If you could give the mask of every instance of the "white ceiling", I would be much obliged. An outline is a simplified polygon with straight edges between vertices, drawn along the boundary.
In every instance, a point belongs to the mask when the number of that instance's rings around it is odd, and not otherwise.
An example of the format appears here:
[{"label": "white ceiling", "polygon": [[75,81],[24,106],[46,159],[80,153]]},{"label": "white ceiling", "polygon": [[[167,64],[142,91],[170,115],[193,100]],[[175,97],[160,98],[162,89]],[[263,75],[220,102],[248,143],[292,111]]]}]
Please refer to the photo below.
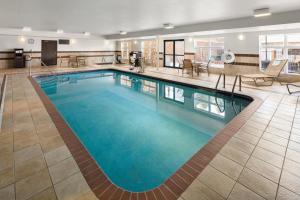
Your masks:
[{"label": "white ceiling", "polygon": [[300,0],[0,0],[0,28],[19,28],[26,26],[32,27],[33,30],[50,31],[54,31],[57,29],[62,29],[66,32],[76,32],[78,33],[86,31],[96,34],[105,35],[116,34],[121,30],[129,32],[160,28],[163,23],[171,22],[177,26],[182,25],[215,21],[251,16],[254,9],[265,7],[270,7],[271,11],[274,13],[300,9]]}]

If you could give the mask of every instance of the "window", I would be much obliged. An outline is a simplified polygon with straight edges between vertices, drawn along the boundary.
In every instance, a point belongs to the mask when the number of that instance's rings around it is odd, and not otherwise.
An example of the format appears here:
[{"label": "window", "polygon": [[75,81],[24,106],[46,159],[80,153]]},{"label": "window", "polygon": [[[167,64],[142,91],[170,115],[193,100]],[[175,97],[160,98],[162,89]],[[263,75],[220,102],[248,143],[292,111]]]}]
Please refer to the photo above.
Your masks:
[{"label": "window", "polygon": [[261,70],[265,70],[271,60],[276,59],[282,59],[284,56],[284,35],[263,35],[259,37],[260,43],[260,61],[261,59],[260,66]]},{"label": "window", "polygon": [[274,35],[262,35],[259,37],[260,53],[260,66],[261,70],[265,70],[271,60],[276,59],[288,59],[288,64],[286,68],[284,70],[285,73],[300,73],[300,34],[279,34]]},{"label": "window", "polygon": [[222,56],[224,53],[224,39],[223,37],[219,37],[217,38],[202,38],[196,39],[194,40],[195,56],[195,61],[198,62],[208,62],[210,59],[212,67],[218,67],[222,68],[224,67],[224,63],[222,60]]},{"label": "window", "polygon": [[211,96],[204,94],[198,93],[194,93],[194,107],[196,110],[208,112],[220,117],[224,118],[225,116],[225,103],[224,99]]},{"label": "window", "polygon": [[300,34],[289,34],[291,35],[287,35],[287,49],[288,67],[287,72],[290,73],[300,73]]},{"label": "window", "polygon": [[121,55],[122,59],[129,59],[129,42],[121,42]]},{"label": "window", "polygon": [[184,103],[184,90],[176,87],[171,86],[167,86],[166,84],[165,89],[165,98],[177,101],[183,103]]},{"label": "window", "polygon": [[180,64],[184,58],[185,45],[184,40],[180,39],[181,40],[164,40],[164,66],[166,67],[181,68],[181,66]]}]

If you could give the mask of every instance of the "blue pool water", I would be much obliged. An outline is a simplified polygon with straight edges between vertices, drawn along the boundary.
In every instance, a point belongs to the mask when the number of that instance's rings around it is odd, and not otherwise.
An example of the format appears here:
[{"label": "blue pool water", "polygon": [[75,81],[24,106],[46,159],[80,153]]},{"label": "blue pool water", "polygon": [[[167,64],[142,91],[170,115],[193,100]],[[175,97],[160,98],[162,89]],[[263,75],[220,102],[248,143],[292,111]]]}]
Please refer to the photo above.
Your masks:
[{"label": "blue pool water", "polygon": [[158,186],[166,180],[208,142],[221,129],[244,108],[249,104],[250,100],[238,97],[233,99],[229,96],[209,91],[187,87],[118,71],[95,71],[93,72],[77,73],[35,78],[42,89],[47,95],[68,124],[111,181],[124,189],[135,192],[147,191]]}]

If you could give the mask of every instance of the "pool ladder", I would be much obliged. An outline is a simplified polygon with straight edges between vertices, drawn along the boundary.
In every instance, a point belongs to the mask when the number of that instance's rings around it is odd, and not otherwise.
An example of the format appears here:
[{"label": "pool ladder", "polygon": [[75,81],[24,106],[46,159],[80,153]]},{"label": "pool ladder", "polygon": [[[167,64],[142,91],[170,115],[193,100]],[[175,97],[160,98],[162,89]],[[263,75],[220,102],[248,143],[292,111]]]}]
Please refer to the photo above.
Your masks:
[{"label": "pool ladder", "polygon": [[[241,74],[240,76],[239,74],[235,76],[235,78],[231,93],[232,97],[233,96],[238,79],[239,81],[239,91],[241,91]],[[223,88],[225,88],[226,81],[226,77],[225,73],[220,73],[215,87],[216,91],[218,89],[219,83],[220,82],[222,75],[223,77]]]}]

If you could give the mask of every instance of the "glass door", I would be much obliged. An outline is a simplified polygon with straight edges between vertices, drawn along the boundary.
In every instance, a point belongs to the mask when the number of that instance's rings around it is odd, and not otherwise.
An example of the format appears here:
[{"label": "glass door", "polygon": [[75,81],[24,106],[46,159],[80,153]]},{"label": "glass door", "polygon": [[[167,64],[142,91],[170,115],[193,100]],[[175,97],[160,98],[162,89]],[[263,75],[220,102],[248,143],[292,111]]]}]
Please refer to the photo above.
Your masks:
[{"label": "glass door", "polygon": [[180,68],[184,58],[184,40],[182,39],[178,40],[165,40],[164,43],[164,65],[165,67]]}]

